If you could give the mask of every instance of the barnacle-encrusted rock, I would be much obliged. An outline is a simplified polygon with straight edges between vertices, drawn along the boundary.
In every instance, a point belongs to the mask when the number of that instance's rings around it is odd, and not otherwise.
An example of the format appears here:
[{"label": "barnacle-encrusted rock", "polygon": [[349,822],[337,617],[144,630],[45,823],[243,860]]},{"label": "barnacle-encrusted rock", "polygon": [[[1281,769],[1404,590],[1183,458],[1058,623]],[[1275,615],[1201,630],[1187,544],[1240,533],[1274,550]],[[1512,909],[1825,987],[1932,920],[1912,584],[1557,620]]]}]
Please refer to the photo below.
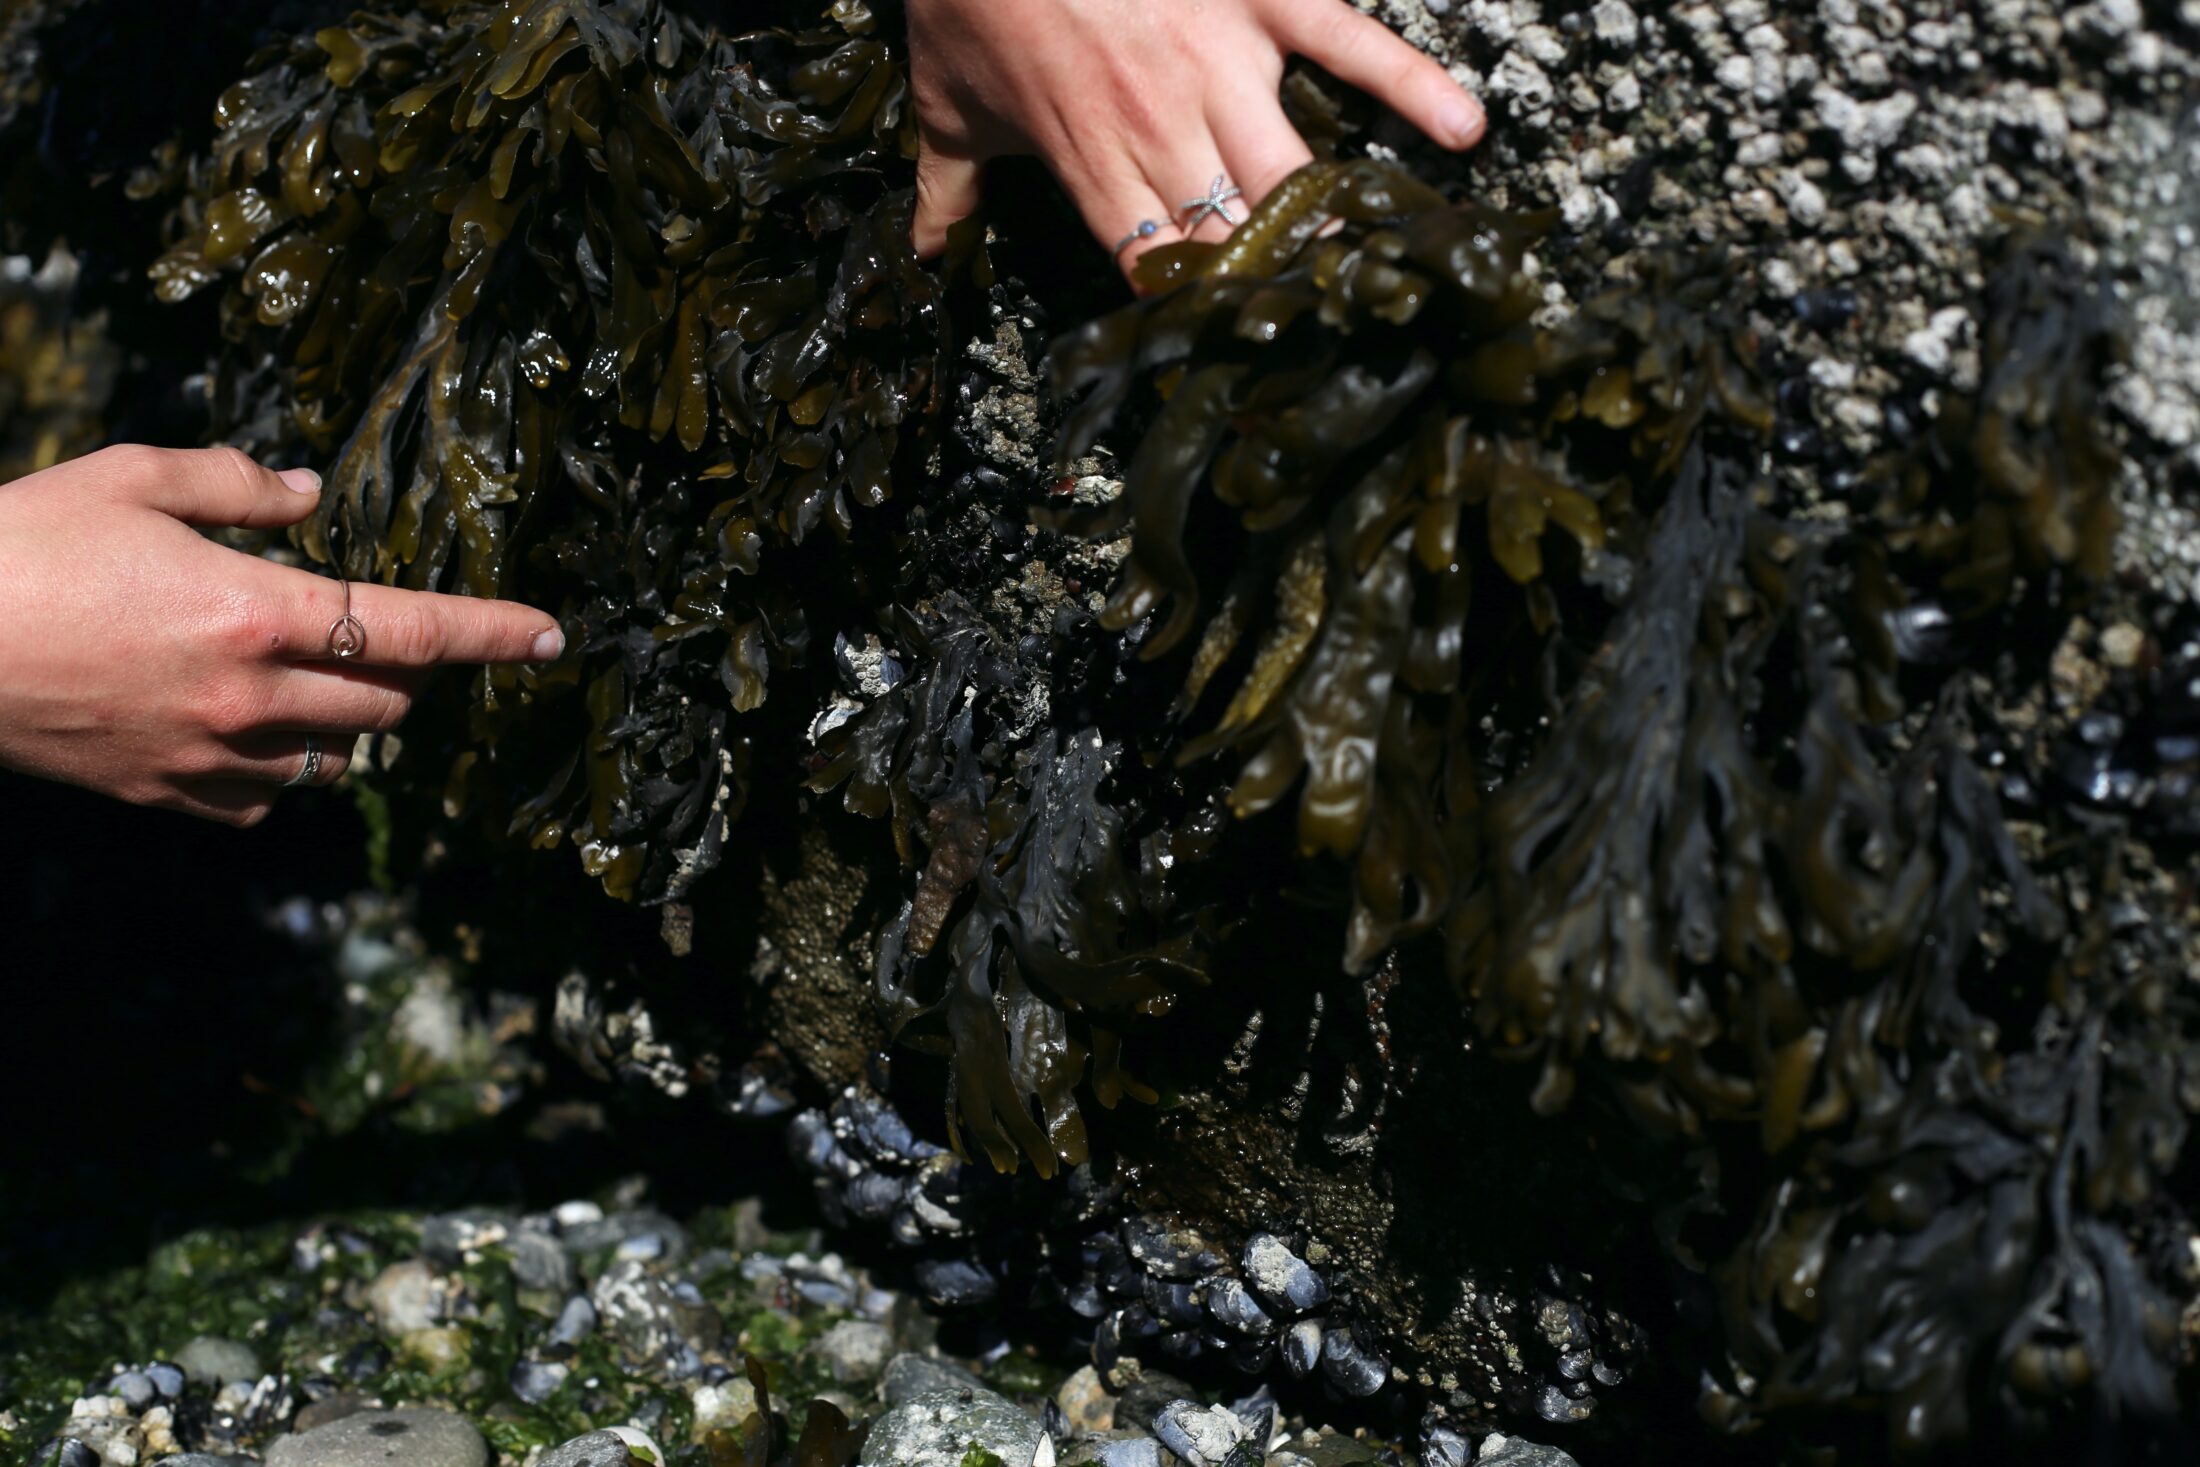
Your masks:
[{"label": "barnacle-encrusted rock", "polygon": [[[2124,449],[2099,410],[2119,336],[2084,241],[2013,227],[1961,304],[1977,370],[1828,450],[1761,300],[1786,262],[1668,243],[1604,271],[1597,198],[1524,214],[1353,153],[1356,123],[1307,77],[1287,93],[1322,157],[1279,187],[1229,241],[1149,255],[1149,297],[1061,333],[1045,363],[1061,407],[1055,475],[1002,425],[1058,425],[1031,393],[1039,334],[1090,307],[1106,269],[1005,218],[929,270],[907,248],[910,118],[892,18],[855,3],[735,36],[697,9],[642,0],[508,0],[372,10],[273,50],[225,94],[152,281],[167,299],[218,290],[227,342],[211,394],[228,437],[324,464],[329,497],[300,548],[390,583],[520,597],[558,610],[572,651],[555,668],[491,671],[429,699],[375,778],[423,871],[564,846],[611,897],[662,905],[677,960],[645,951],[608,902],[560,927],[558,1034],[593,1072],[777,1115],[829,1214],[907,1245],[937,1300],[1060,1299],[1110,1371],[1142,1353],[1287,1371],[1356,1398],[1408,1380],[1451,1419],[1635,1420],[1653,1391],[1815,1449],[1868,1429],[1906,1449],[2115,1424],[2143,1436],[2176,1412],[2192,1227],[2174,1184],[2197,1084],[2188,849],[2098,838],[2118,780],[2190,778],[2188,697],[2133,661],[2114,685],[2144,749],[2040,696],[2050,656],[2111,583]],[[1528,55],[1565,49],[1550,32],[1493,72],[1517,110],[1557,105]],[[905,1126],[863,1085],[945,1098],[946,1123]],[[2076,772],[2087,808],[2041,799],[2047,761]],[[1839,331],[1856,302],[1795,298],[1811,330]],[[778,1048],[728,1047],[723,1030],[761,1016]],[[805,1077],[841,1098],[798,1109]]]}]

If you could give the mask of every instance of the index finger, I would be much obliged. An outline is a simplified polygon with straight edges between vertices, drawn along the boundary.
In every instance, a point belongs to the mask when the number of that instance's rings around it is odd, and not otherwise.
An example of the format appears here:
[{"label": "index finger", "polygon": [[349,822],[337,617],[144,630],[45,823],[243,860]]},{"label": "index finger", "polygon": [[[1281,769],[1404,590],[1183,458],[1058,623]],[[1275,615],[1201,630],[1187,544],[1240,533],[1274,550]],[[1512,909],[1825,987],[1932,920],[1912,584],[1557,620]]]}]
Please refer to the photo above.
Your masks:
[{"label": "index finger", "polygon": [[[535,663],[554,661],[563,651],[565,637],[556,620],[543,611],[513,602],[352,582],[349,588],[349,612],[363,630],[363,646],[354,661],[370,665],[423,668],[446,664]],[[332,578],[282,568],[279,593],[285,608],[275,619],[281,630],[278,638],[269,638],[271,649],[286,658],[332,659],[331,634],[346,611],[344,586]]]}]

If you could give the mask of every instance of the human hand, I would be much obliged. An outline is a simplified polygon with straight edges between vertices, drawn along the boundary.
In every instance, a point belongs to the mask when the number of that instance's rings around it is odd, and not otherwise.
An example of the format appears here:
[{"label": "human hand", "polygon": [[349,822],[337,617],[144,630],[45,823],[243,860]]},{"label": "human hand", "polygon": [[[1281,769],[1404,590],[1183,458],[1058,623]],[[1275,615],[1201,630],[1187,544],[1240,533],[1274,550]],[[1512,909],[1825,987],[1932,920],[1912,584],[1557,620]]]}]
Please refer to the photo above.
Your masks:
[{"label": "human hand", "polygon": [[329,628],[344,612],[343,590],[335,581],[219,546],[188,526],[280,527],[302,520],[317,506],[319,479],[307,469],[275,473],[232,449],[168,450],[125,444],[0,485],[0,764],[122,798],[250,827],[266,816],[283,784],[302,770],[308,733],[325,746],[316,784],[341,775],[358,732],[391,730],[405,716],[422,670],[443,663],[552,661],[563,649],[563,636],[549,615],[512,603],[354,584],[350,610],[366,628],[366,647],[356,660],[337,662],[328,653]]},{"label": "human hand", "polygon": [[[1116,257],[1126,276],[1144,250],[1182,238],[1183,207],[1223,174],[1244,193],[1229,205],[1237,218],[1313,156],[1282,110],[1278,94],[1287,55],[1302,55],[1371,93],[1447,147],[1469,148],[1486,130],[1484,109],[1434,61],[1343,0],[908,0],[911,74],[920,139],[915,239],[921,255],[938,252],[950,227],[980,204],[982,164],[991,157],[1032,152],[1046,161],[1067,188],[1095,237],[1111,249],[1150,219],[1162,227],[1121,247]],[[1219,241],[1231,226],[1210,214],[1189,237]]]}]

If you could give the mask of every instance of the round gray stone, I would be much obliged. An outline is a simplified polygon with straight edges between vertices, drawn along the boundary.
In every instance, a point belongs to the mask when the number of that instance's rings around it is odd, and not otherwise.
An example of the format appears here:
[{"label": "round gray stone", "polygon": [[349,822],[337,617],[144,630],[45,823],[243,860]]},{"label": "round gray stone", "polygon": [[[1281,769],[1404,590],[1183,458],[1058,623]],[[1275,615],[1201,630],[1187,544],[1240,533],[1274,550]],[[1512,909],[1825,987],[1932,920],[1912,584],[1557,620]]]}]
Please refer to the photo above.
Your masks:
[{"label": "round gray stone", "polygon": [[267,1453],[267,1467],[452,1467],[486,1467],[487,1451],[482,1436],[470,1422],[452,1413],[425,1407],[361,1412],[306,1432],[278,1439]]},{"label": "round gray stone", "polygon": [[988,1390],[924,1392],[887,1412],[872,1428],[859,1459],[859,1467],[959,1467],[973,1448],[992,1454],[1007,1467],[1028,1467],[1036,1454],[1042,1434],[1039,1424],[1011,1402]]},{"label": "round gray stone", "polygon": [[549,1451],[537,1462],[536,1467],[629,1467],[630,1458],[625,1441],[606,1429],[590,1433],[567,1442]]},{"label": "round gray stone", "polygon": [[191,1383],[216,1387],[236,1381],[256,1381],[261,1373],[257,1356],[251,1348],[236,1341],[210,1336],[199,1336],[177,1353],[174,1364],[179,1365]]},{"label": "round gray stone", "polygon": [[876,1379],[884,1371],[893,1352],[893,1335],[883,1326],[869,1321],[845,1320],[834,1325],[815,1341],[811,1348],[815,1356],[830,1372],[835,1380],[845,1384]]},{"label": "round gray stone", "polygon": [[1492,1433],[1484,1439],[1476,1463],[1476,1467],[1577,1467],[1576,1460],[1563,1450],[1531,1442],[1521,1438]]},{"label": "round gray stone", "polygon": [[904,1353],[893,1358],[888,1364],[880,1384],[880,1396],[891,1406],[900,1406],[927,1392],[985,1389],[976,1375],[953,1363],[913,1353]]}]

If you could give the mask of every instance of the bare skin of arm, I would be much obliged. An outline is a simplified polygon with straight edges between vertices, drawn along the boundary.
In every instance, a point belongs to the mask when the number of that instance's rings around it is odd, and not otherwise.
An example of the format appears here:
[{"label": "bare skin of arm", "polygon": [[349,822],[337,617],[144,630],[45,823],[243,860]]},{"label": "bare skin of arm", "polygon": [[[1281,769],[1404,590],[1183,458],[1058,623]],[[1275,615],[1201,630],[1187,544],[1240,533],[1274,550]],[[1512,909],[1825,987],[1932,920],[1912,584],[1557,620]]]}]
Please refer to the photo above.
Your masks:
[{"label": "bare skin of arm", "polygon": [[[908,0],[912,78],[920,135],[915,235],[920,254],[939,251],[949,227],[979,207],[984,162],[1003,155],[1035,154],[1049,165],[1071,195],[1095,238],[1110,249],[1148,219],[1164,225],[1116,255],[1126,275],[1143,251],[1181,238],[1182,204],[1203,195],[1216,175],[1228,176],[1251,207],[1312,156],[1279,104],[1280,83],[1288,57],[1302,55],[1381,100],[1444,146],[1463,150],[1478,141],[1487,127],[1483,109],[1440,65],[1343,0]],[[1223,239],[1231,226],[1210,216],[1193,231],[1194,238]]]},{"label": "bare skin of arm", "polygon": [[304,519],[317,505],[318,478],[306,470],[275,473],[231,449],[178,450],[115,446],[0,487],[0,764],[129,800],[250,827],[267,815],[283,783],[301,771],[308,733],[325,748],[317,783],[340,776],[357,733],[395,728],[426,670],[445,663],[546,662],[563,650],[563,635],[550,615],[513,603],[355,585],[350,608],[369,631],[362,656],[339,663],[328,652],[329,627],[343,613],[343,593],[335,581],[230,550],[197,534],[193,526],[283,527]]}]

